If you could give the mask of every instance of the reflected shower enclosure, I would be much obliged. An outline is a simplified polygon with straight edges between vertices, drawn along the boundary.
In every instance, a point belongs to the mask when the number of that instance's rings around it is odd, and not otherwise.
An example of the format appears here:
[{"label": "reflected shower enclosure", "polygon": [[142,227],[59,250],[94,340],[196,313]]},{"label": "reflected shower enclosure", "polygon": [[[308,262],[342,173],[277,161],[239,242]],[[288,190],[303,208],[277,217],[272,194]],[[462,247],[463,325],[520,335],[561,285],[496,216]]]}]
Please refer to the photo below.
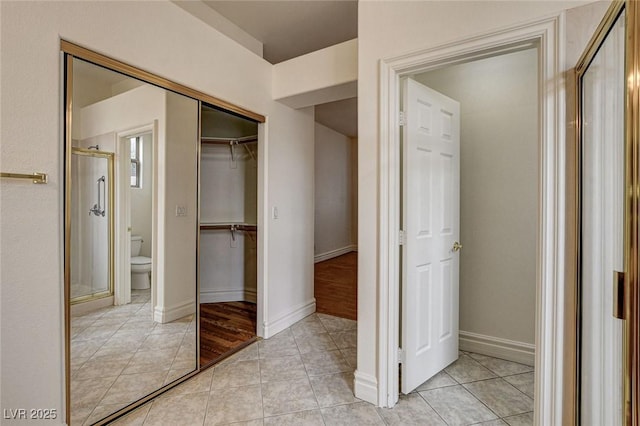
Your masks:
[{"label": "reflected shower enclosure", "polygon": [[71,226],[71,282],[70,291],[72,304],[114,295],[113,294],[113,154],[96,150],[72,148],[71,161],[71,213],[72,217]]}]

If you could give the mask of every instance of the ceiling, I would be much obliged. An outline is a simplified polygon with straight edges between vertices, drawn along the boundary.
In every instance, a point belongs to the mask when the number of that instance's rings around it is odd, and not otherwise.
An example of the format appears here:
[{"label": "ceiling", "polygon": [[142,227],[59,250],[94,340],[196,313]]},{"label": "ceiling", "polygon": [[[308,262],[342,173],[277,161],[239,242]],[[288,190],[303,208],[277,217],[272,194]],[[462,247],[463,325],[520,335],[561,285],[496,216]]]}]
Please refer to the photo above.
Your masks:
[{"label": "ceiling", "polygon": [[210,7],[259,41],[263,43],[263,58],[274,64],[352,39],[357,38],[357,0],[334,0],[242,1],[203,0],[203,3]]},{"label": "ceiling", "polygon": [[[349,40],[357,38],[358,0],[299,0],[277,1],[266,0],[258,1],[233,1],[203,0],[202,2],[262,43],[264,59],[274,64]],[[316,106],[316,121],[338,132],[351,137],[357,137],[357,97]]]},{"label": "ceiling", "polygon": [[357,123],[357,98],[352,98],[323,104],[315,106],[315,121],[340,133],[349,137],[357,137],[358,132]]}]

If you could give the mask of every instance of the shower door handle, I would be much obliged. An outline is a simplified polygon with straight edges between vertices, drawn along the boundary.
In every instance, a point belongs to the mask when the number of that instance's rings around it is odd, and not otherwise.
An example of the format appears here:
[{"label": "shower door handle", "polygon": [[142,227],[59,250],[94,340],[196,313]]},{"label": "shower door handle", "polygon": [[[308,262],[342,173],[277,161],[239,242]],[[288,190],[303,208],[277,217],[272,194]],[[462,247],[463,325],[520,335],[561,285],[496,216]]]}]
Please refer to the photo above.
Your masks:
[{"label": "shower door handle", "polygon": [[[106,213],[106,180],[105,176],[101,176],[97,181],[98,197],[98,203],[93,206],[89,212],[90,216],[92,213],[96,216],[100,216],[104,217]],[[101,189],[101,183],[102,185],[102,192]]]}]

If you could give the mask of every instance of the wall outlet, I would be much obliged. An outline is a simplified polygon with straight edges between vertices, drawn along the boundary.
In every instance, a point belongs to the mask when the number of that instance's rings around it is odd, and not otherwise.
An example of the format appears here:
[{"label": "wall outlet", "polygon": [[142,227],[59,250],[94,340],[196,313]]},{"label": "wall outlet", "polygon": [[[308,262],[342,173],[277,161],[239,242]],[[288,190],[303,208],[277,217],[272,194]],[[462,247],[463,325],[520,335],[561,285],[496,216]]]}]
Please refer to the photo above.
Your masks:
[{"label": "wall outlet", "polygon": [[180,205],[176,205],[176,216],[178,217],[182,217],[187,216],[187,207],[185,206]]}]

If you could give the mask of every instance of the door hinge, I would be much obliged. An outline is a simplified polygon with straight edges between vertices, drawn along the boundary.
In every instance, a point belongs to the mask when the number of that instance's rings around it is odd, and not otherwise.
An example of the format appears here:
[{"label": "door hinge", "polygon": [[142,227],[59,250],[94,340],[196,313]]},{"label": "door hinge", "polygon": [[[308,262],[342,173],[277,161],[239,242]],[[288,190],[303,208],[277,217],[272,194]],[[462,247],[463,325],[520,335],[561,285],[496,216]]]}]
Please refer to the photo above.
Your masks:
[{"label": "door hinge", "polygon": [[405,231],[401,230],[399,230],[398,237],[398,243],[400,246],[405,245],[406,241]]},{"label": "door hinge", "polygon": [[398,117],[399,122],[399,126],[403,126],[406,125],[406,116],[404,111],[400,111],[399,114],[399,119]]},{"label": "door hinge", "polygon": [[613,317],[620,319],[625,319],[625,296],[624,292],[625,288],[625,272],[614,271],[613,290]]},{"label": "door hinge", "polygon": [[405,363],[406,358],[405,356],[405,352],[402,348],[398,348],[397,353],[397,357],[399,365],[400,364]]}]

